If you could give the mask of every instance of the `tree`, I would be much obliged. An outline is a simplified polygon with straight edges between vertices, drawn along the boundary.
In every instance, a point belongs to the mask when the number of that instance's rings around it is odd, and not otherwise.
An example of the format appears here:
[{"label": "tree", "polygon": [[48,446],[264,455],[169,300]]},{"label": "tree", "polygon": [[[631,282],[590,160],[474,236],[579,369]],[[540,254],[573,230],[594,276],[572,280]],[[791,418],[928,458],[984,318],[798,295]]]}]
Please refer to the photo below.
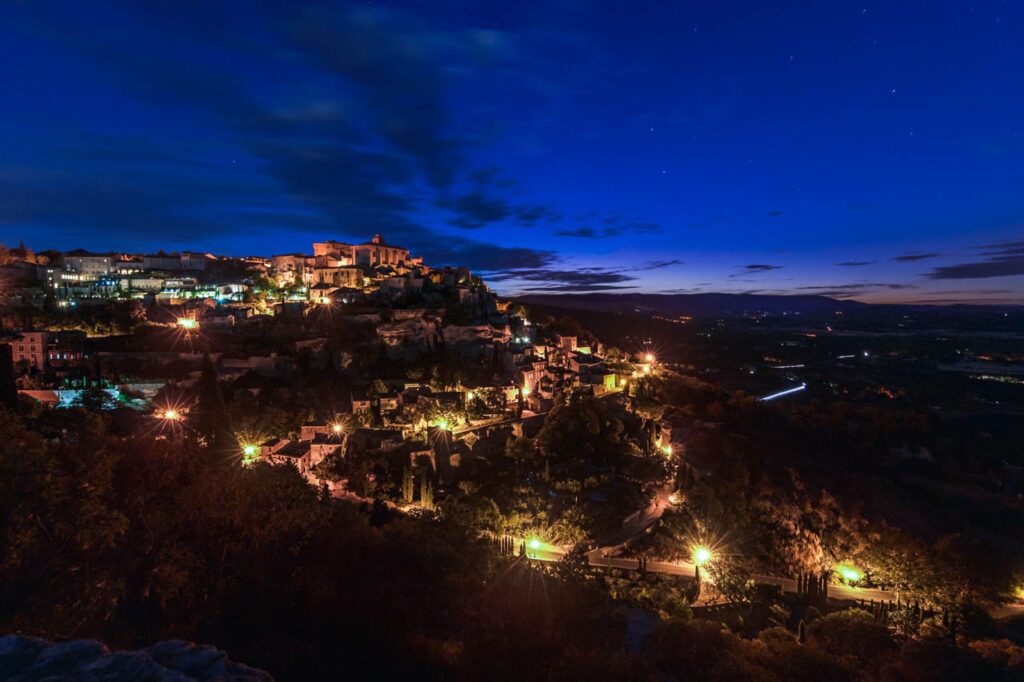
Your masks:
[{"label": "tree", "polygon": [[97,384],[91,384],[80,391],[72,403],[76,405],[92,412],[97,412],[114,408],[116,406],[116,402],[107,391]]},{"label": "tree", "polygon": [[411,469],[407,466],[403,469],[402,492],[402,499],[404,503],[409,504],[413,501],[414,491],[414,478]]},{"label": "tree", "polygon": [[505,455],[518,463],[525,463],[533,461],[537,457],[538,452],[531,438],[522,438],[510,437],[506,442]]},{"label": "tree", "polygon": [[739,603],[750,601],[755,585],[748,572],[737,563],[726,559],[718,559],[707,564],[706,568],[715,590],[730,602]]},{"label": "tree", "polygon": [[12,356],[12,352],[10,344],[0,344],[0,404],[10,408],[16,406],[18,395],[14,377],[14,370]]},{"label": "tree", "polygon": [[433,509],[433,485],[428,475],[424,473],[421,478],[420,493],[420,503],[422,507],[429,509]]},{"label": "tree", "polygon": [[589,569],[589,560],[587,556],[586,549],[582,544],[575,544],[557,563],[555,567],[556,573],[564,580],[577,582],[581,582],[586,579]]},{"label": "tree", "polygon": [[198,396],[196,413],[197,417],[196,426],[197,431],[205,440],[207,448],[218,454],[227,454],[237,448],[237,443],[231,432],[228,411],[217,378],[217,371],[208,351],[203,358],[200,377],[196,389]]}]

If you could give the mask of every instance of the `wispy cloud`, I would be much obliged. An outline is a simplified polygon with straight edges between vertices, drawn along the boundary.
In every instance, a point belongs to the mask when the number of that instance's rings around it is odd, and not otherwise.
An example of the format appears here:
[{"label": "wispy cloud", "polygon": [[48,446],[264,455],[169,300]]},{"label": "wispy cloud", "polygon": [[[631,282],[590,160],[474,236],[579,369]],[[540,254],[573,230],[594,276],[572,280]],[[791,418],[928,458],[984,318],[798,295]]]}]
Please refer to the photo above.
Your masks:
[{"label": "wispy cloud", "polygon": [[1024,275],[1024,240],[998,242],[977,248],[985,258],[979,261],[936,267],[925,276],[929,279],[940,280],[967,279],[978,279]]},{"label": "wispy cloud", "polygon": [[891,260],[899,262],[913,262],[921,260],[935,258],[943,254],[935,253],[909,253],[894,257]]}]

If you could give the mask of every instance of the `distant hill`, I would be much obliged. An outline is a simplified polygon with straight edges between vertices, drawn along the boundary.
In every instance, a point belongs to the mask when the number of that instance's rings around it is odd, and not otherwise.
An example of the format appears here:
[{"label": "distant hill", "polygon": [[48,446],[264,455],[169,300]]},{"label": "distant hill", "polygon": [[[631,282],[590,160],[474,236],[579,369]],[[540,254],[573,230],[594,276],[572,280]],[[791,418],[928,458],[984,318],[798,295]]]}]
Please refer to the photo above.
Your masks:
[{"label": "distant hill", "polygon": [[543,305],[567,309],[619,313],[659,314],[669,316],[683,315],[697,317],[744,315],[762,313],[776,315],[796,313],[810,315],[830,314],[839,311],[847,312],[877,310],[939,311],[949,313],[1024,310],[1024,306],[1014,305],[983,306],[975,305],[907,305],[871,304],[850,300],[840,300],[818,295],[771,295],[708,293],[692,294],[592,293],[588,294],[528,294],[512,298],[520,303]]},{"label": "distant hill", "polygon": [[761,313],[776,314],[788,313],[823,314],[872,307],[868,304],[847,300],[842,301],[815,295],[797,295],[793,296],[713,293],[701,294],[592,294],[535,294],[515,297],[516,301],[570,309],[608,312],[698,316],[723,316]]}]

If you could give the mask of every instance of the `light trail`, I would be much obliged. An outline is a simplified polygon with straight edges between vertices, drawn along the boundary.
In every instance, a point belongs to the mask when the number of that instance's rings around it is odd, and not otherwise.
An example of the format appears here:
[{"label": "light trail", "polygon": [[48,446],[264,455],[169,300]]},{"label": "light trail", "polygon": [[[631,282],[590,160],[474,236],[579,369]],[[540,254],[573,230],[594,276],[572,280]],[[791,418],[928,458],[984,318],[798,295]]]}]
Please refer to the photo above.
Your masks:
[{"label": "light trail", "polygon": [[806,364],[794,364],[792,365],[783,365],[769,366],[769,368],[774,369],[785,369],[800,368],[804,368]]},{"label": "light trail", "polygon": [[780,397],[798,392],[803,390],[807,387],[806,383],[802,383],[800,386],[783,391],[778,393],[763,397],[758,399],[760,401],[769,401]]}]

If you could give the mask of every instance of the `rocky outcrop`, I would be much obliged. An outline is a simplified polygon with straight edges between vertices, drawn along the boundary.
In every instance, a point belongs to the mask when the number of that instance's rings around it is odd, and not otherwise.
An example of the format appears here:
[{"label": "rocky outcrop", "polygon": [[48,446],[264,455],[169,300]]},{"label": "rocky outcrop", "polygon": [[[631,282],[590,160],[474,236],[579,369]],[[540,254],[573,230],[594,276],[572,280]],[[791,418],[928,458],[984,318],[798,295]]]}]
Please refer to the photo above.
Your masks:
[{"label": "rocky outcrop", "polygon": [[160,642],[142,650],[110,652],[102,643],[92,640],[80,640],[57,643],[15,635],[0,637],[0,679],[9,682],[56,682],[60,680],[74,680],[84,682],[136,681],[141,682],[182,682],[205,681],[230,682],[273,682],[270,674],[229,660],[225,653],[215,648],[177,640]]}]

